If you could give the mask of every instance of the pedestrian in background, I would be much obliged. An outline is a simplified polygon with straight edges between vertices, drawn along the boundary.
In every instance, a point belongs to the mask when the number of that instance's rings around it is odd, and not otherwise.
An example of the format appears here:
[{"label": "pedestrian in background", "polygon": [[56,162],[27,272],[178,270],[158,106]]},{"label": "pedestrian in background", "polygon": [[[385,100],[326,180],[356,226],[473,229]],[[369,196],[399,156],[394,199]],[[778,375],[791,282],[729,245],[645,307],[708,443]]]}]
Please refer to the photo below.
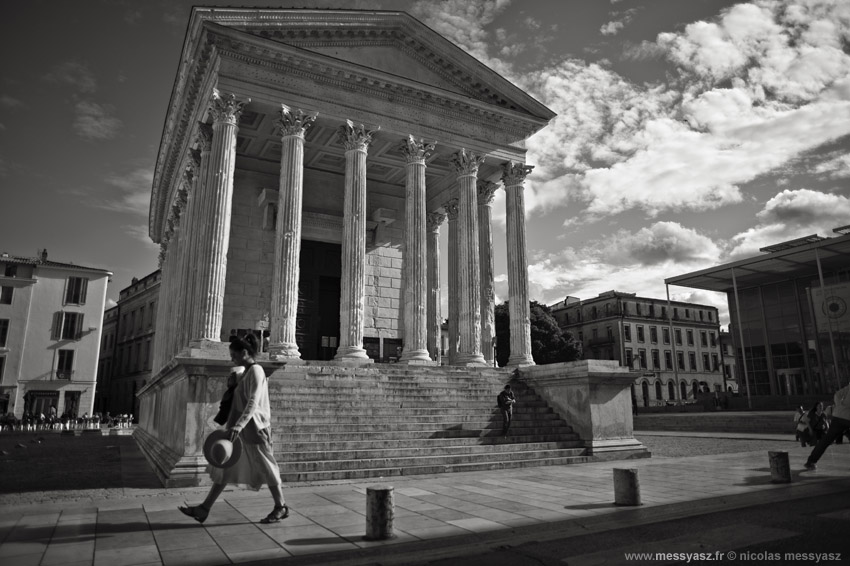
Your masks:
[{"label": "pedestrian in background", "polygon": [[510,384],[507,384],[497,397],[497,403],[502,415],[503,423],[502,434],[505,438],[508,434],[512,419],[513,406],[516,402],[516,399],[511,389]]},{"label": "pedestrian in background", "polygon": [[832,421],[826,434],[820,439],[808,458],[804,468],[811,471],[816,470],[818,461],[821,457],[827,448],[835,439],[844,434],[850,429],[850,384],[836,392],[834,396],[834,404],[832,412]]}]

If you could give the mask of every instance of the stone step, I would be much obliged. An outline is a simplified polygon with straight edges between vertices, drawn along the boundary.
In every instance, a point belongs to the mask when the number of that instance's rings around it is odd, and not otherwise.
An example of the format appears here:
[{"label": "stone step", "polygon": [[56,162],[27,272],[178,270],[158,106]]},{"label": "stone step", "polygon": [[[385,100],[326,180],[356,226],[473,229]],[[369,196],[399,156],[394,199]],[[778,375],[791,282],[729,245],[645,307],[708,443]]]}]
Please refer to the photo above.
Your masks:
[{"label": "stone step", "polygon": [[[470,459],[468,455],[454,455],[416,456],[409,457],[388,455],[382,458],[354,459],[347,460],[341,459],[314,461],[283,461],[279,464],[289,473],[325,471],[364,470],[394,466],[403,468],[417,466],[426,466],[430,467],[452,465],[468,463]],[[585,452],[585,448],[562,449],[530,451],[526,450],[511,452],[475,454],[476,463],[501,462],[506,462],[518,460],[535,460],[547,458],[558,458],[582,456]]]},{"label": "stone step", "polygon": [[[462,407],[437,407],[433,406],[421,407],[400,406],[396,404],[378,407],[371,406],[341,407],[331,406],[316,408],[311,406],[298,415],[288,407],[279,408],[278,412],[287,420],[300,416],[337,416],[343,418],[350,416],[371,416],[375,417],[396,416],[403,412],[406,417],[410,418],[419,416],[430,417],[453,418],[459,416],[469,415],[473,413],[489,414],[497,409],[492,405],[476,407],[466,405]],[[534,415],[554,414],[553,409],[541,401],[538,406],[529,406],[524,403],[515,407],[514,418],[520,418],[525,415],[536,414]]]},{"label": "stone step", "polygon": [[[316,442],[337,442],[348,443],[359,442],[396,441],[400,442],[455,441],[497,442],[502,439],[501,429],[478,430],[472,429],[456,429],[426,432],[420,431],[388,431],[372,432],[368,434],[344,432],[317,432],[313,431],[291,432],[282,432],[275,426],[275,439],[279,439],[285,443]],[[567,427],[560,427],[554,432],[548,432],[517,430],[512,427],[510,439],[519,441],[519,439],[532,440],[536,442],[569,441],[577,439],[577,435]]]},{"label": "stone step", "polygon": [[[337,460],[349,460],[353,461],[386,459],[391,458],[417,458],[443,456],[462,457],[470,455],[484,455],[511,454],[514,459],[516,454],[525,454],[529,455],[556,450],[572,450],[581,453],[585,450],[579,441],[574,442],[513,444],[495,444],[468,446],[445,446],[390,448],[379,446],[366,449],[342,449],[325,452],[326,461]],[[289,450],[284,449],[275,451],[275,455],[278,462],[298,462],[311,461],[315,456],[317,450],[309,449],[303,451]]]},{"label": "stone step", "polygon": [[570,465],[590,462],[590,456],[577,456],[521,460],[513,460],[494,462],[472,462],[457,464],[420,465],[407,467],[394,467],[351,470],[322,471],[314,472],[289,472],[284,469],[281,470],[281,477],[284,482],[309,482],[343,480],[363,478],[406,476],[459,472],[524,468],[541,466]]},{"label": "stone step", "polygon": [[[319,440],[318,434],[335,435],[338,439],[357,440],[367,440],[422,438],[452,438],[460,436],[472,437],[494,435],[501,431],[501,422],[494,422],[486,426],[458,423],[442,429],[426,428],[418,429],[414,428],[376,427],[358,430],[349,425],[316,425],[308,431],[303,428],[283,426],[275,424],[275,433],[293,441],[304,440]],[[565,425],[520,427],[512,425],[510,430],[518,436],[554,435],[560,433],[567,434],[574,432]]]},{"label": "stone step", "polygon": [[288,440],[275,442],[275,455],[287,452],[317,452],[326,455],[339,451],[353,451],[378,449],[395,450],[415,449],[422,450],[424,454],[432,450],[457,450],[473,452],[479,449],[501,450],[515,450],[521,447],[537,450],[545,448],[573,448],[582,446],[577,434],[522,436],[514,434],[504,438],[501,434],[485,437],[435,438],[398,440],[381,440],[339,441],[335,440],[323,441],[302,441],[292,442]]},{"label": "stone step", "polygon": [[[437,433],[447,430],[480,430],[501,429],[502,421],[500,417],[489,420],[480,420],[465,422],[414,423],[401,420],[393,422],[369,420],[357,423],[331,422],[317,422],[306,424],[289,422],[273,421],[276,431],[283,433],[291,433],[307,429],[322,432],[370,433],[391,430],[399,432],[413,431],[427,433]],[[553,432],[557,429],[567,427],[566,422],[558,418],[550,420],[537,420],[531,419],[517,420],[512,423],[511,428],[520,431],[534,433],[537,429],[541,432]]]},{"label": "stone step", "polygon": [[[361,415],[350,414],[346,415],[335,415],[295,414],[279,421],[286,426],[297,425],[310,426],[327,424],[361,426],[398,427],[408,424],[418,429],[425,428],[435,428],[431,425],[439,424],[452,426],[459,423],[467,424],[484,423],[490,422],[495,419],[501,423],[501,415],[496,410],[471,412],[467,414],[439,415],[411,415],[401,414],[371,415],[367,414]],[[555,425],[566,424],[558,415],[553,412],[547,413],[514,413],[513,420],[514,424],[526,423],[530,426],[537,424],[550,426]]]}]

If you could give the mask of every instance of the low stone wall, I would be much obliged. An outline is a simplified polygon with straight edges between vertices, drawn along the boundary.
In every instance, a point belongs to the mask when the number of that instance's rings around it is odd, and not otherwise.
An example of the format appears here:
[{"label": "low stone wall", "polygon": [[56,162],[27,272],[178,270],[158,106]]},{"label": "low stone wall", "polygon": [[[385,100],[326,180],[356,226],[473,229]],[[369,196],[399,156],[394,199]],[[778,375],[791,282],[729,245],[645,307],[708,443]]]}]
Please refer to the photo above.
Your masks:
[{"label": "low stone wall", "polygon": [[550,404],[582,439],[590,454],[596,459],[620,459],[632,457],[650,457],[650,452],[633,436],[633,421],[630,389],[634,380],[628,368],[620,367],[617,361],[601,360],[583,360],[575,362],[523,367],[518,370],[519,379],[525,382]]}]

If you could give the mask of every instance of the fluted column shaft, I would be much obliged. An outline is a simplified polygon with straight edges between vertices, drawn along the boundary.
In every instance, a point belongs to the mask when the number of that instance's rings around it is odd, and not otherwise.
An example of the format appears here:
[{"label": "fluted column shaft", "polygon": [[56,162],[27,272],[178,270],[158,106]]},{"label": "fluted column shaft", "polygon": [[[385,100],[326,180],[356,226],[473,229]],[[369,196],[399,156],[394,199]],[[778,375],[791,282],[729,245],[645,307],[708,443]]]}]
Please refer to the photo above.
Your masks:
[{"label": "fluted column shaft", "polygon": [[293,111],[287,105],[282,105],[280,120],[276,122],[281,130],[281,162],[278,209],[275,240],[275,260],[273,274],[270,321],[270,333],[269,354],[271,359],[279,360],[298,359],[300,355],[296,341],[296,327],[300,270],[299,264],[300,256],[302,219],[304,135],[306,130],[316,118],[315,114],[309,115],[300,110]]},{"label": "fluted column shaft", "polygon": [[345,147],[346,163],[342,247],[340,322],[340,342],[334,359],[351,360],[369,360],[363,345],[365,272],[366,190],[366,159],[373,132],[369,131],[362,125],[347,120],[347,124],[340,127],[338,134],[340,141]]},{"label": "fluted column shaft", "polygon": [[220,93],[215,89],[210,110],[213,118],[213,131],[208,174],[201,196],[207,209],[206,221],[207,225],[206,233],[199,249],[199,263],[201,267],[199,306],[201,318],[199,339],[211,341],[220,341],[229,242],[233,187],[233,175],[235,170],[237,125],[243,107],[248,101],[237,100],[236,95]]},{"label": "fluted column shaft", "polygon": [[449,344],[448,352],[449,364],[453,365],[457,362],[458,344],[459,313],[458,282],[458,198],[453,198],[442,205],[448,217],[448,312],[448,322]]},{"label": "fluted column shaft", "polygon": [[192,232],[190,236],[190,245],[189,286],[191,297],[190,308],[187,320],[189,325],[188,332],[189,341],[199,340],[201,336],[201,278],[203,271],[201,250],[202,244],[206,239],[205,232],[208,222],[207,204],[203,194],[207,181],[210,162],[210,154],[212,143],[212,127],[201,122],[198,126],[197,140],[199,153],[195,155],[198,161],[197,176],[194,187],[194,204],[191,212],[192,218]]},{"label": "fluted column shaft", "polygon": [[508,265],[510,336],[510,354],[507,366],[534,365],[531,350],[530,321],[528,281],[528,266],[526,244],[524,193],[523,181],[534,167],[516,163],[509,163],[504,166],[502,179],[506,193],[506,237]]},{"label": "fluted column shaft", "polygon": [[457,365],[480,365],[485,363],[481,352],[480,271],[478,242],[477,189],[477,174],[479,165],[483,162],[483,158],[469,151],[462,150],[453,156],[452,161],[458,175],[458,274],[459,296],[459,348]]},{"label": "fluted column shaft", "polygon": [[427,345],[430,358],[438,364],[441,364],[441,329],[442,319],[440,309],[441,303],[439,230],[446,218],[446,214],[435,212],[427,214],[427,284],[428,292],[427,315]]},{"label": "fluted column shaft", "polygon": [[188,215],[190,179],[185,179],[183,188],[178,192],[178,201],[179,211],[177,229],[175,233],[177,248],[177,260],[174,297],[175,307],[172,312],[175,323],[175,333],[173,339],[174,353],[179,352],[185,345],[185,329],[187,325],[185,320],[186,306],[186,300],[189,294],[185,285],[188,277],[189,232],[188,221]]},{"label": "fluted column shaft", "polygon": [[493,361],[493,340],[495,336],[495,312],[494,268],[491,218],[493,198],[497,187],[495,183],[483,180],[478,182],[478,216],[481,298],[480,306],[481,318],[481,348],[484,359],[491,365]]},{"label": "fluted column shaft", "polygon": [[401,150],[406,158],[406,221],[403,265],[404,283],[404,347],[400,362],[415,363],[430,363],[427,340],[427,247],[426,225],[427,221],[426,205],[425,160],[434,148],[434,144],[415,139],[411,135],[402,143]]}]

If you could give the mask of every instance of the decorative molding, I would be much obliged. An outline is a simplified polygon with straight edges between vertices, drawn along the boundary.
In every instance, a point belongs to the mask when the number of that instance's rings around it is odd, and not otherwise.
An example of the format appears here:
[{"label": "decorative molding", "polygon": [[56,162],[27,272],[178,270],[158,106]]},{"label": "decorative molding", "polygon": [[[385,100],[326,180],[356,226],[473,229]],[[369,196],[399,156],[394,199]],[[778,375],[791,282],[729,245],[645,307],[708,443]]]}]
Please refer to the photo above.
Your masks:
[{"label": "decorative molding", "polygon": [[399,149],[405,157],[407,164],[412,163],[423,162],[428,158],[435,147],[437,141],[431,142],[426,142],[422,139],[416,140],[411,134],[407,138],[402,141]]},{"label": "decorative molding", "polygon": [[233,93],[222,93],[217,89],[213,89],[210,105],[210,110],[214,123],[223,123],[233,125],[237,125],[244,106],[250,102],[250,98],[244,99],[240,99]]},{"label": "decorative molding", "polygon": [[503,173],[502,178],[505,188],[512,186],[521,185],[534,168],[534,166],[526,165],[521,163],[509,162],[502,165]]},{"label": "decorative molding", "polygon": [[203,123],[198,123],[195,139],[198,145],[198,149],[202,152],[209,152],[211,149],[213,131],[212,133],[212,128],[209,124]]},{"label": "decorative molding", "polygon": [[312,126],[318,116],[318,112],[306,113],[300,109],[294,111],[288,106],[281,103],[280,118],[274,121],[274,125],[280,128],[281,132],[281,137],[292,136],[298,136],[303,138],[307,129]]},{"label": "decorative molding", "polygon": [[498,184],[485,180],[478,179],[477,184],[477,188],[478,206],[488,206],[492,204],[496,190],[498,189]]},{"label": "decorative molding", "polygon": [[372,141],[372,136],[381,129],[379,125],[375,130],[369,130],[362,124],[355,124],[350,120],[346,120],[346,124],[339,127],[337,133],[339,142],[345,147],[346,151],[354,150],[367,151],[369,145]]},{"label": "decorative molding", "polygon": [[456,221],[458,216],[459,210],[459,202],[457,197],[451,199],[442,205],[447,214],[449,222]]},{"label": "decorative molding", "polygon": [[437,232],[447,217],[446,213],[435,212],[427,213],[427,230],[431,232]]},{"label": "decorative molding", "polygon": [[453,165],[458,176],[477,175],[479,166],[484,162],[484,157],[462,148],[460,151],[452,155],[451,162]]}]

